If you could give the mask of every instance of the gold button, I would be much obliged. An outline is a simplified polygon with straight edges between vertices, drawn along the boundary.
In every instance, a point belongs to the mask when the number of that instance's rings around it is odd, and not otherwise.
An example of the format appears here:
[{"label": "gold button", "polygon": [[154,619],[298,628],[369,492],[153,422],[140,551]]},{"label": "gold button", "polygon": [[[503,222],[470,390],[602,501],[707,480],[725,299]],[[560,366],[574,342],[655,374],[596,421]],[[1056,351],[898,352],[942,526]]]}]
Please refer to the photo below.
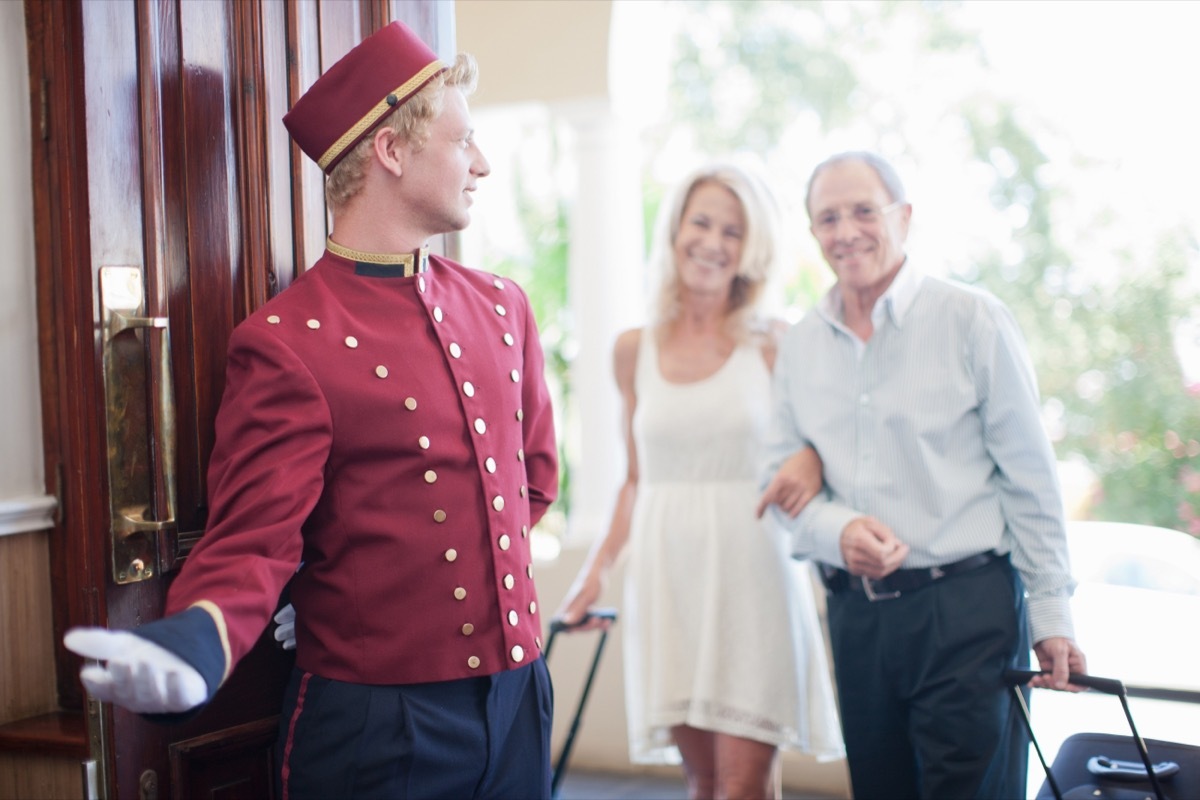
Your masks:
[{"label": "gold button", "polygon": [[420,292],[424,293],[426,287],[425,282],[423,276],[418,278],[418,288]]},{"label": "gold button", "polygon": [[433,313],[434,320],[439,323],[443,321],[443,313],[440,307],[435,306]]},{"label": "gold button", "polygon": [[498,544],[501,550],[507,551],[510,547],[510,537],[506,534],[502,534],[499,538]]},{"label": "gold button", "polygon": [[449,351],[452,357],[458,359],[461,355],[461,348],[456,342],[452,342],[449,346]]},{"label": "gold button", "polygon": [[529,609],[531,614],[536,614],[537,610],[537,606],[536,602],[530,602]]},{"label": "gold button", "polygon": [[419,436],[418,443],[421,449],[428,449],[430,445],[430,439],[426,436]]},{"label": "gold button", "polygon": [[474,427],[475,431],[479,434],[484,434],[486,430],[486,424],[481,418],[477,418],[474,422]]},{"label": "gold button", "polygon": [[473,397],[475,393],[475,388],[470,381],[465,381],[463,384],[463,390],[464,394],[468,397]]},{"label": "gold button", "polygon": [[523,448],[519,448],[517,452],[517,460],[523,462],[525,458]]},{"label": "gold button", "polygon": [[493,498],[492,503],[494,510],[498,512],[503,510],[504,506],[504,500],[502,496],[497,496]]},{"label": "gold button", "polygon": [[346,346],[352,349],[357,348],[358,344],[356,337],[352,336],[347,336],[344,341]]},{"label": "gold button", "polygon": [[278,324],[280,321],[280,317],[277,315],[269,315],[267,318],[267,322],[270,324]]},{"label": "gold button", "polygon": [[416,399],[410,396],[405,399],[404,404],[406,408],[411,411],[415,410],[417,407],[417,403]]},{"label": "gold button", "polygon": [[379,378],[383,379],[388,377],[389,372],[386,366],[382,365],[378,365],[375,369],[375,373]]},{"label": "gold button", "polygon": [[506,310],[502,304],[496,304],[495,309],[496,313],[501,316],[506,316]]},{"label": "gold button", "polygon": [[542,648],[542,642],[539,635],[539,637],[535,637],[535,641],[536,645],[540,651]]},{"label": "gold button", "polygon": [[470,656],[467,661],[468,665],[471,669],[475,669],[479,667],[480,663],[480,659],[475,656]]},{"label": "gold button", "polygon": [[523,421],[523,409],[518,409],[516,412],[516,419],[519,421]]},{"label": "gold button", "polygon": [[523,538],[528,536],[528,526],[523,524],[522,529],[522,536]]},{"label": "gold button", "polygon": [[508,346],[512,346],[514,343],[514,337],[509,333],[505,333],[503,337],[504,343]]},{"label": "gold button", "polygon": [[519,621],[518,613],[514,610],[510,610],[507,617],[508,621],[511,626],[516,626]]},{"label": "gold button", "polygon": [[526,487],[523,485],[519,487],[519,496],[523,498],[526,496]]},{"label": "gold button", "polygon": [[313,330],[319,329],[320,325],[319,321],[315,319],[309,319],[307,322],[307,327]]},{"label": "gold button", "polygon": [[472,635],[474,628],[473,624],[469,623],[464,623],[461,629],[463,635],[468,636]]},{"label": "gold button", "polygon": [[494,278],[493,285],[498,289],[504,289],[504,285],[503,281],[498,278]]},{"label": "gold button", "polygon": [[434,521],[438,523],[442,523],[446,520],[447,516],[446,511],[439,509],[434,511],[433,517]]},{"label": "gold button", "polygon": [[437,478],[437,473],[433,470],[427,470],[424,475],[424,479],[427,483],[431,484],[436,482]]},{"label": "gold button", "polygon": [[520,378],[519,371],[514,368],[510,373],[511,380],[515,383],[519,382]]},{"label": "gold button", "polygon": [[503,584],[507,590],[512,590],[515,584],[515,578],[510,574],[506,574],[503,579]]},{"label": "gold button", "polygon": [[496,463],[493,457],[488,457],[485,461],[485,469],[490,473],[495,473],[496,469]]},{"label": "gold button", "polygon": [[514,661],[520,663],[524,658],[524,649],[519,645],[514,645],[511,651],[511,656]]},{"label": "gold button", "polygon": [[454,595],[455,599],[460,600],[465,599],[467,593],[465,588],[461,587],[457,587],[454,591]]},{"label": "gold button", "polygon": [[528,564],[526,569],[527,575],[531,580],[533,577],[533,569],[532,564]]},{"label": "gold button", "polygon": [[454,562],[457,558],[457,551],[452,548],[445,551],[445,559],[449,562]]}]

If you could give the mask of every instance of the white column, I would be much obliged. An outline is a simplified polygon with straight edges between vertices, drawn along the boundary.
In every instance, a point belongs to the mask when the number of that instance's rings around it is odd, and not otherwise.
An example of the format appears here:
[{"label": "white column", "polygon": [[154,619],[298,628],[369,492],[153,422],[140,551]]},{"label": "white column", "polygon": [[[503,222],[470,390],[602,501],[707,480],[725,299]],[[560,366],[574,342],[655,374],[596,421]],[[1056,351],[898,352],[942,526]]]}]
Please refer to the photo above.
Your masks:
[{"label": "white column", "polygon": [[579,350],[571,365],[571,404],[563,433],[571,466],[571,510],[565,543],[584,543],[605,532],[626,466],[621,424],[621,405],[612,370],[612,350],[617,334],[623,329],[645,323],[648,280],[645,271],[640,155],[634,130],[617,119],[608,100],[596,99],[552,106],[553,113],[569,125],[571,153],[567,163],[574,163],[576,181],[570,213],[569,298]]},{"label": "white column", "polygon": [[0,119],[0,144],[9,156],[0,163],[0,180],[11,189],[0,198],[0,237],[6,244],[6,257],[0,265],[0,371],[6,386],[0,394],[0,514],[0,534],[51,528],[54,499],[44,496],[42,434],[38,356],[38,326],[51,323],[37,318],[35,253],[30,161],[31,143],[28,90],[28,68],[23,4],[0,3],[0,106],[5,112]]}]

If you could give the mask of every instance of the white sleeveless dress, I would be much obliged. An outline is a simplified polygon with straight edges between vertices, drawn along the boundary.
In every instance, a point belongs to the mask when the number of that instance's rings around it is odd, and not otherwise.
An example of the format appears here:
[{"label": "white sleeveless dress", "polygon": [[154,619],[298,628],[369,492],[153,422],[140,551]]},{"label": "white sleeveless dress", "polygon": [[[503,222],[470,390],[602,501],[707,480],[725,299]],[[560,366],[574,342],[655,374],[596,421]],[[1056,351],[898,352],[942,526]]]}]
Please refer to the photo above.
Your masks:
[{"label": "white sleeveless dress", "polygon": [[670,740],[670,726],[683,724],[803,751],[823,759],[841,757],[844,751],[824,645],[815,608],[809,565],[788,559],[782,530],[754,517],[759,491],[760,456],[770,414],[770,375],[758,346],[740,345],[714,375],[694,383],[672,384],[661,376],[654,330],[643,328],[635,378],[637,404],[632,425],[639,459],[639,482],[631,529],[623,619],[627,710],[631,761],[638,763],[679,763],[679,753]]}]

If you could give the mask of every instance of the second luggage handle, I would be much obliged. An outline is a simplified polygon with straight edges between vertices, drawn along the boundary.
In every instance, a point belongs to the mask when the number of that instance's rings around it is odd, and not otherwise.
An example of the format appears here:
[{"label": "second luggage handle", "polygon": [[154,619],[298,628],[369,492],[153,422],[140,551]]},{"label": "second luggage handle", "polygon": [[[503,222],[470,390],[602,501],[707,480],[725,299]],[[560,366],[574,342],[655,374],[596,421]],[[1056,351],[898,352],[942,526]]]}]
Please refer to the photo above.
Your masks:
[{"label": "second luggage handle", "polygon": [[[572,724],[565,741],[552,777],[551,788],[551,798],[557,798],[560,784],[565,775],[565,771],[579,726],[583,710],[587,702],[609,632],[608,627],[600,628],[600,635]],[[568,625],[560,618],[554,618],[549,625],[549,637],[543,653],[543,658],[548,659],[555,637],[559,632],[569,630],[597,618],[609,621],[610,625],[617,621],[617,610],[613,608],[592,608],[576,624]]]},{"label": "second luggage handle", "polygon": [[[1167,800],[1159,782],[1144,741],[1137,729],[1127,701],[1127,690],[1122,681],[1083,674],[1069,673],[1069,683],[1118,696],[1130,728],[1135,746],[1145,767],[1147,776],[1159,800]],[[1047,673],[1041,671],[1008,669],[1003,673],[1003,680],[1012,690],[1020,708],[1025,725],[1056,800],[1063,800],[1063,795],[1054,778],[1051,770],[1045,760],[1032,728],[1031,716],[1021,688],[1033,678]]]}]

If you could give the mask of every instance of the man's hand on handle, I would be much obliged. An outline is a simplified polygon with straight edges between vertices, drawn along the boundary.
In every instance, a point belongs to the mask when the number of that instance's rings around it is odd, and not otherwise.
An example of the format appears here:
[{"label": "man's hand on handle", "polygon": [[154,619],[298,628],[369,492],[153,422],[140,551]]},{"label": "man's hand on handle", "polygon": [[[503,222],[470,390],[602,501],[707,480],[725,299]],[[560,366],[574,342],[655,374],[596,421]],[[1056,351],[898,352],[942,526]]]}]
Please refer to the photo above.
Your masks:
[{"label": "man's hand on handle", "polygon": [[1063,637],[1051,637],[1036,643],[1033,648],[1041,670],[1049,674],[1034,677],[1028,684],[1033,687],[1046,688],[1078,692],[1086,688],[1069,683],[1068,677],[1072,673],[1083,675],[1087,674],[1086,657],[1073,640]]}]

